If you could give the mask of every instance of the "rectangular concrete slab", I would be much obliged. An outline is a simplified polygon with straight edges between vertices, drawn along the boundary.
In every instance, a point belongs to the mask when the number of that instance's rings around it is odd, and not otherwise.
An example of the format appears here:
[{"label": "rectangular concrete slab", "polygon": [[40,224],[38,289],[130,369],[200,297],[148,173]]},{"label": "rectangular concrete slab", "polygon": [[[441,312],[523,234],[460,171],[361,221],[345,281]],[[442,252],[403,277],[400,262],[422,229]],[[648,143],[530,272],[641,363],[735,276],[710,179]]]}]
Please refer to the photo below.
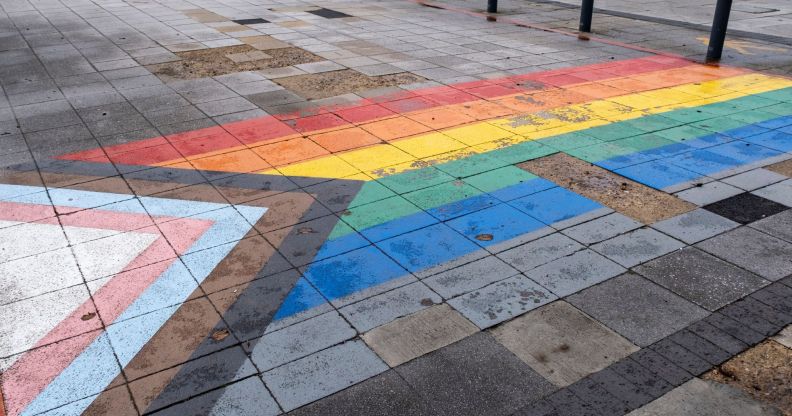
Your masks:
[{"label": "rectangular concrete slab", "polygon": [[598,371],[638,350],[635,345],[564,301],[557,301],[532,311],[493,329],[492,336],[540,374],[557,386],[566,386],[575,382],[589,374]]},{"label": "rectangular concrete slab", "polygon": [[528,271],[562,257],[567,256],[585,247],[560,233],[556,233],[532,242],[514,248],[498,254],[497,256],[513,267],[524,272]]},{"label": "rectangular concrete slab", "polygon": [[478,332],[478,328],[446,304],[441,304],[409,315],[379,327],[363,335],[362,338],[389,366],[394,367],[450,344]]},{"label": "rectangular concrete slab", "polygon": [[656,223],[651,226],[653,228],[682,241],[688,244],[693,244],[722,233],[739,226],[739,224],[735,222],[711,212],[703,209],[699,209]]},{"label": "rectangular concrete slab", "polygon": [[375,327],[389,322],[397,318],[442,302],[442,298],[432,291],[421,282],[416,282],[344,307],[339,310],[344,317],[360,332],[365,332]]},{"label": "rectangular concrete slab", "polygon": [[422,281],[434,291],[439,294],[445,299],[449,299],[480,288],[500,280],[519,274],[519,271],[510,266],[501,260],[494,256],[489,256],[484,258],[432,276],[431,276]]},{"label": "rectangular concrete slab", "polygon": [[605,241],[592,246],[592,249],[625,267],[631,267],[652,259],[658,257],[685,246],[685,244],[679,241],[665,235],[653,229],[643,228]]},{"label": "rectangular concrete slab", "polygon": [[387,366],[360,340],[353,340],[319,352],[264,373],[263,378],[267,386],[284,409],[288,411],[324,397],[365,380],[387,370]]},{"label": "rectangular concrete slab", "polygon": [[792,274],[792,244],[748,227],[742,227],[729,232],[704,241],[695,245],[699,248],[755,273],[768,280],[775,281]]},{"label": "rectangular concrete slab", "polygon": [[559,297],[563,297],[614,277],[624,272],[624,268],[591,250],[586,249],[539,267],[527,273],[526,276],[535,281]]},{"label": "rectangular concrete slab", "polygon": [[606,240],[641,227],[643,224],[617,212],[562,230],[562,233],[572,238],[585,245],[589,245]]},{"label": "rectangular concrete slab", "polygon": [[522,275],[518,275],[492,284],[459,297],[452,299],[448,302],[451,306],[482,329],[492,326],[536,308],[555,299],[554,295],[538,284]]}]

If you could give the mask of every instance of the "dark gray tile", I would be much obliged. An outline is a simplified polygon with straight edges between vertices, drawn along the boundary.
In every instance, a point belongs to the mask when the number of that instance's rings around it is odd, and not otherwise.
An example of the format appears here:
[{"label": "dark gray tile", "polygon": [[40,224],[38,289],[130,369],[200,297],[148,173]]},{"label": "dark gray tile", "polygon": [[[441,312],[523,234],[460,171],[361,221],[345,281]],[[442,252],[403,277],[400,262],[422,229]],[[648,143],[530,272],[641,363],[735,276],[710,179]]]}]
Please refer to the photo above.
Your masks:
[{"label": "dark gray tile", "polygon": [[786,210],[786,211],[776,214],[750,224],[750,227],[754,228],[781,239],[792,242],[792,210]]},{"label": "dark gray tile", "polygon": [[632,273],[626,273],[599,285],[590,288],[567,298],[566,300],[596,319],[640,346],[646,346],[670,334],[707,315],[705,310],[640,276]]},{"label": "dark gray tile", "polygon": [[337,415],[341,416],[356,415],[380,415],[385,416],[392,415],[407,416],[430,415],[435,414],[430,405],[392,369],[384,373],[366,381],[289,413],[290,416],[330,416]]},{"label": "dark gray tile", "polygon": [[750,193],[744,193],[704,206],[703,208],[721,216],[742,224],[747,224],[787,210],[788,207]]},{"label": "dark gray tile", "polygon": [[770,280],[774,281],[792,274],[792,244],[748,227],[742,227],[697,244],[697,247]]},{"label": "dark gray tile", "polygon": [[536,373],[486,333],[478,333],[455,344],[448,346],[396,368],[397,372],[441,415],[506,415],[551,392],[553,388],[551,384]]},{"label": "dark gray tile", "polygon": [[711,311],[715,310],[749,294],[770,283],[753,273],[744,270],[693,247],[687,247],[635,268],[636,272],[665,287],[683,297]]}]

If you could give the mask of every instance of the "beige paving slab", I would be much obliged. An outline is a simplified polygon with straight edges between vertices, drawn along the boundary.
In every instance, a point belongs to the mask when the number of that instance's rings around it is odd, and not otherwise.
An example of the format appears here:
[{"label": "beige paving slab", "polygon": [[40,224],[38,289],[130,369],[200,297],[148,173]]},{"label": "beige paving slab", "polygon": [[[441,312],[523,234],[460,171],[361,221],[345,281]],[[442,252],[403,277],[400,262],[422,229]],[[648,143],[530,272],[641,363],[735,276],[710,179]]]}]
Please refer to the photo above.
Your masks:
[{"label": "beige paving slab", "polygon": [[430,352],[460,340],[479,331],[476,326],[446,304],[441,304],[404,317],[377,328],[363,335],[362,338],[389,366],[394,367]]},{"label": "beige paving slab", "polygon": [[571,384],[587,375],[600,370],[639,349],[626,339],[599,323],[564,301],[558,301],[547,305],[506,323],[492,330],[493,336],[514,354],[555,385],[562,387]]},{"label": "beige paving slab", "polygon": [[242,37],[238,39],[256,49],[260,50],[264,50],[277,49],[291,47],[291,45],[287,43],[281,41],[270,36],[253,36],[249,37]]},{"label": "beige paving slab", "polygon": [[647,224],[670,218],[694,210],[696,206],[664,192],[656,190],[564,153],[558,153],[523,163],[519,167],[552,181],[563,187],[596,201],[622,214]]},{"label": "beige paving slab", "polygon": [[768,170],[787,176],[792,177],[792,159],[788,159],[788,160],[776,163],[772,165],[764,167]]}]

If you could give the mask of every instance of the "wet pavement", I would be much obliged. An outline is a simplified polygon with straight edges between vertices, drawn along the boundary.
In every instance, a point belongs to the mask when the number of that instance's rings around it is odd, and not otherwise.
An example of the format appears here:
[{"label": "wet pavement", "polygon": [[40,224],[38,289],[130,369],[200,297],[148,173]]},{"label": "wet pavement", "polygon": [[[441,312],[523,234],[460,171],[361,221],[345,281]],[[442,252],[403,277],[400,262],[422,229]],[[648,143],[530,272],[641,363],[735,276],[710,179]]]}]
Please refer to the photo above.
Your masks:
[{"label": "wet pavement", "polygon": [[[0,373],[1,415],[154,414],[192,415],[363,414],[536,415],[789,414],[790,327],[792,310],[792,57],[784,41],[759,32],[729,39],[723,65],[702,65],[705,33],[695,27],[604,13],[595,15],[595,35],[581,40],[573,31],[577,10],[555,2],[503,3],[500,15],[486,20],[476,2],[279,3],[130,1],[80,2],[0,0]],[[772,378],[741,370],[749,366],[779,369]]]}]

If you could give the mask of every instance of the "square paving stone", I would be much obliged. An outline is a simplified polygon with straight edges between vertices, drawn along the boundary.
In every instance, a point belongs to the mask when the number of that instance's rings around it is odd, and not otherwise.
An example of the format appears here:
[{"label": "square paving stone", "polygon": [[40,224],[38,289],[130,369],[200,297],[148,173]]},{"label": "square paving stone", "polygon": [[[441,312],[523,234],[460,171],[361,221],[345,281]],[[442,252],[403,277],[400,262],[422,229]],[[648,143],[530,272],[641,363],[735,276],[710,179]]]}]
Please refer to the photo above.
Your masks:
[{"label": "square paving stone", "polygon": [[523,316],[508,322],[492,330],[492,336],[540,374],[557,386],[565,386],[573,383],[589,374],[596,372],[638,350],[635,345],[564,301],[558,301],[534,310]]},{"label": "square paving stone", "polygon": [[768,281],[750,272],[746,271],[695,248],[688,247],[644,264],[634,269],[636,272],[663,286],[681,296],[711,311],[716,310],[755,291],[769,283]]},{"label": "square paving stone", "polygon": [[746,393],[728,385],[694,378],[658,399],[628,414],[629,416],[682,415],[713,416],[731,415],[750,416],[760,416],[779,415],[779,411],[753,399]]},{"label": "square paving stone", "polygon": [[519,270],[525,272],[557,259],[574,253],[584,248],[582,245],[560,233],[556,233],[537,240],[514,248],[498,254],[498,257]]},{"label": "square paving stone", "polygon": [[384,373],[335,394],[293,411],[288,414],[292,416],[340,416],[363,415],[394,416],[421,416],[433,414],[430,405],[400,377],[396,371],[390,370]]},{"label": "square paving stone", "polygon": [[438,274],[428,277],[422,281],[433,290],[444,298],[449,299],[462,294],[478,289],[495,282],[519,274],[518,271],[493,255],[472,262]]},{"label": "square paving stone", "polygon": [[389,368],[360,340],[355,340],[344,343],[319,352],[264,373],[262,378],[286,412],[339,391],[385,371]]},{"label": "square paving stone", "polygon": [[625,267],[631,267],[658,257],[685,246],[685,244],[681,242],[652,229],[643,228],[591,246],[594,250]]},{"label": "square paving stone", "polygon": [[267,390],[259,377],[253,376],[219,389],[195,397],[157,413],[157,415],[170,416],[197,415],[201,414],[224,415],[255,416],[274,416],[280,414],[280,408]]},{"label": "square paving stone", "polygon": [[742,224],[747,224],[767,217],[778,213],[788,209],[786,206],[750,193],[744,193],[703,207],[705,209],[721,216]]},{"label": "square paving stone", "polygon": [[760,196],[788,207],[792,207],[792,180],[787,180],[782,182],[774,184],[764,188],[754,191],[753,194]]},{"label": "square paving stone", "polygon": [[490,285],[453,299],[448,302],[455,309],[482,329],[492,326],[536,308],[553,300],[557,297],[535,282],[522,275],[518,275]]},{"label": "square paving stone", "polygon": [[687,189],[676,194],[679,198],[693,203],[699,206],[711,204],[743,193],[742,189],[718,181],[714,181]]},{"label": "square paving stone", "polygon": [[785,180],[788,177],[763,168],[759,168],[750,171],[741,173],[737,175],[722,179],[722,182],[732,185],[747,191],[751,191],[775,183]]},{"label": "square paving stone", "polygon": [[727,231],[740,225],[736,222],[720,216],[704,209],[699,209],[653,224],[651,227],[682,241],[688,244],[693,244]]},{"label": "square paving stone", "polygon": [[641,227],[643,224],[622,214],[616,212],[600,218],[578,225],[563,230],[562,233],[578,241],[583,244],[588,245],[600,242]]},{"label": "square paving stone", "polygon": [[395,370],[411,385],[420,396],[430,403],[439,415],[471,415],[475,416],[484,415],[500,416],[510,414],[521,407],[551,392],[553,388],[551,384],[536,373],[486,333],[478,333],[457,343],[447,346],[401,366]]},{"label": "square paving stone", "polygon": [[701,249],[755,273],[766,279],[774,281],[792,274],[792,244],[748,227],[742,227],[697,244],[697,247]]},{"label": "square paving stone", "polygon": [[788,210],[783,212],[782,212],[750,224],[750,228],[754,228],[778,238],[791,242],[792,242],[792,210]]},{"label": "square paving stone", "polygon": [[560,297],[564,297],[616,276],[624,272],[624,268],[591,250],[587,249],[566,257],[561,258],[532,270],[525,275]]},{"label": "square paving stone", "polygon": [[441,304],[409,315],[379,327],[363,335],[363,339],[389,366],[394,367],[460,340],[479,331],[477,327],[446,304]]},{"label": "square paving stone", "polygon": [[252,347],[245,347],[250,353],[251,359],[260,371],[266,371],[278,366],[314,353],[323,349],[355,337],[357,333],[337,312],[333,311],[312,318],[277,331],[271,332],[252,342]]},{"label": "square paving stone", "polygon": [[667,336],[706,316],[707,311],[642,277],[632,273],[627,273],[618,277],[569,297],[567,301],[639,346],[643,347]]},{"label": "square paving stone", "polygon": [[341,314],[360,332],[364,332],[397,318],[442,302],[441,298],[421,282],[415,282],[344,307],[340,309]]}]

